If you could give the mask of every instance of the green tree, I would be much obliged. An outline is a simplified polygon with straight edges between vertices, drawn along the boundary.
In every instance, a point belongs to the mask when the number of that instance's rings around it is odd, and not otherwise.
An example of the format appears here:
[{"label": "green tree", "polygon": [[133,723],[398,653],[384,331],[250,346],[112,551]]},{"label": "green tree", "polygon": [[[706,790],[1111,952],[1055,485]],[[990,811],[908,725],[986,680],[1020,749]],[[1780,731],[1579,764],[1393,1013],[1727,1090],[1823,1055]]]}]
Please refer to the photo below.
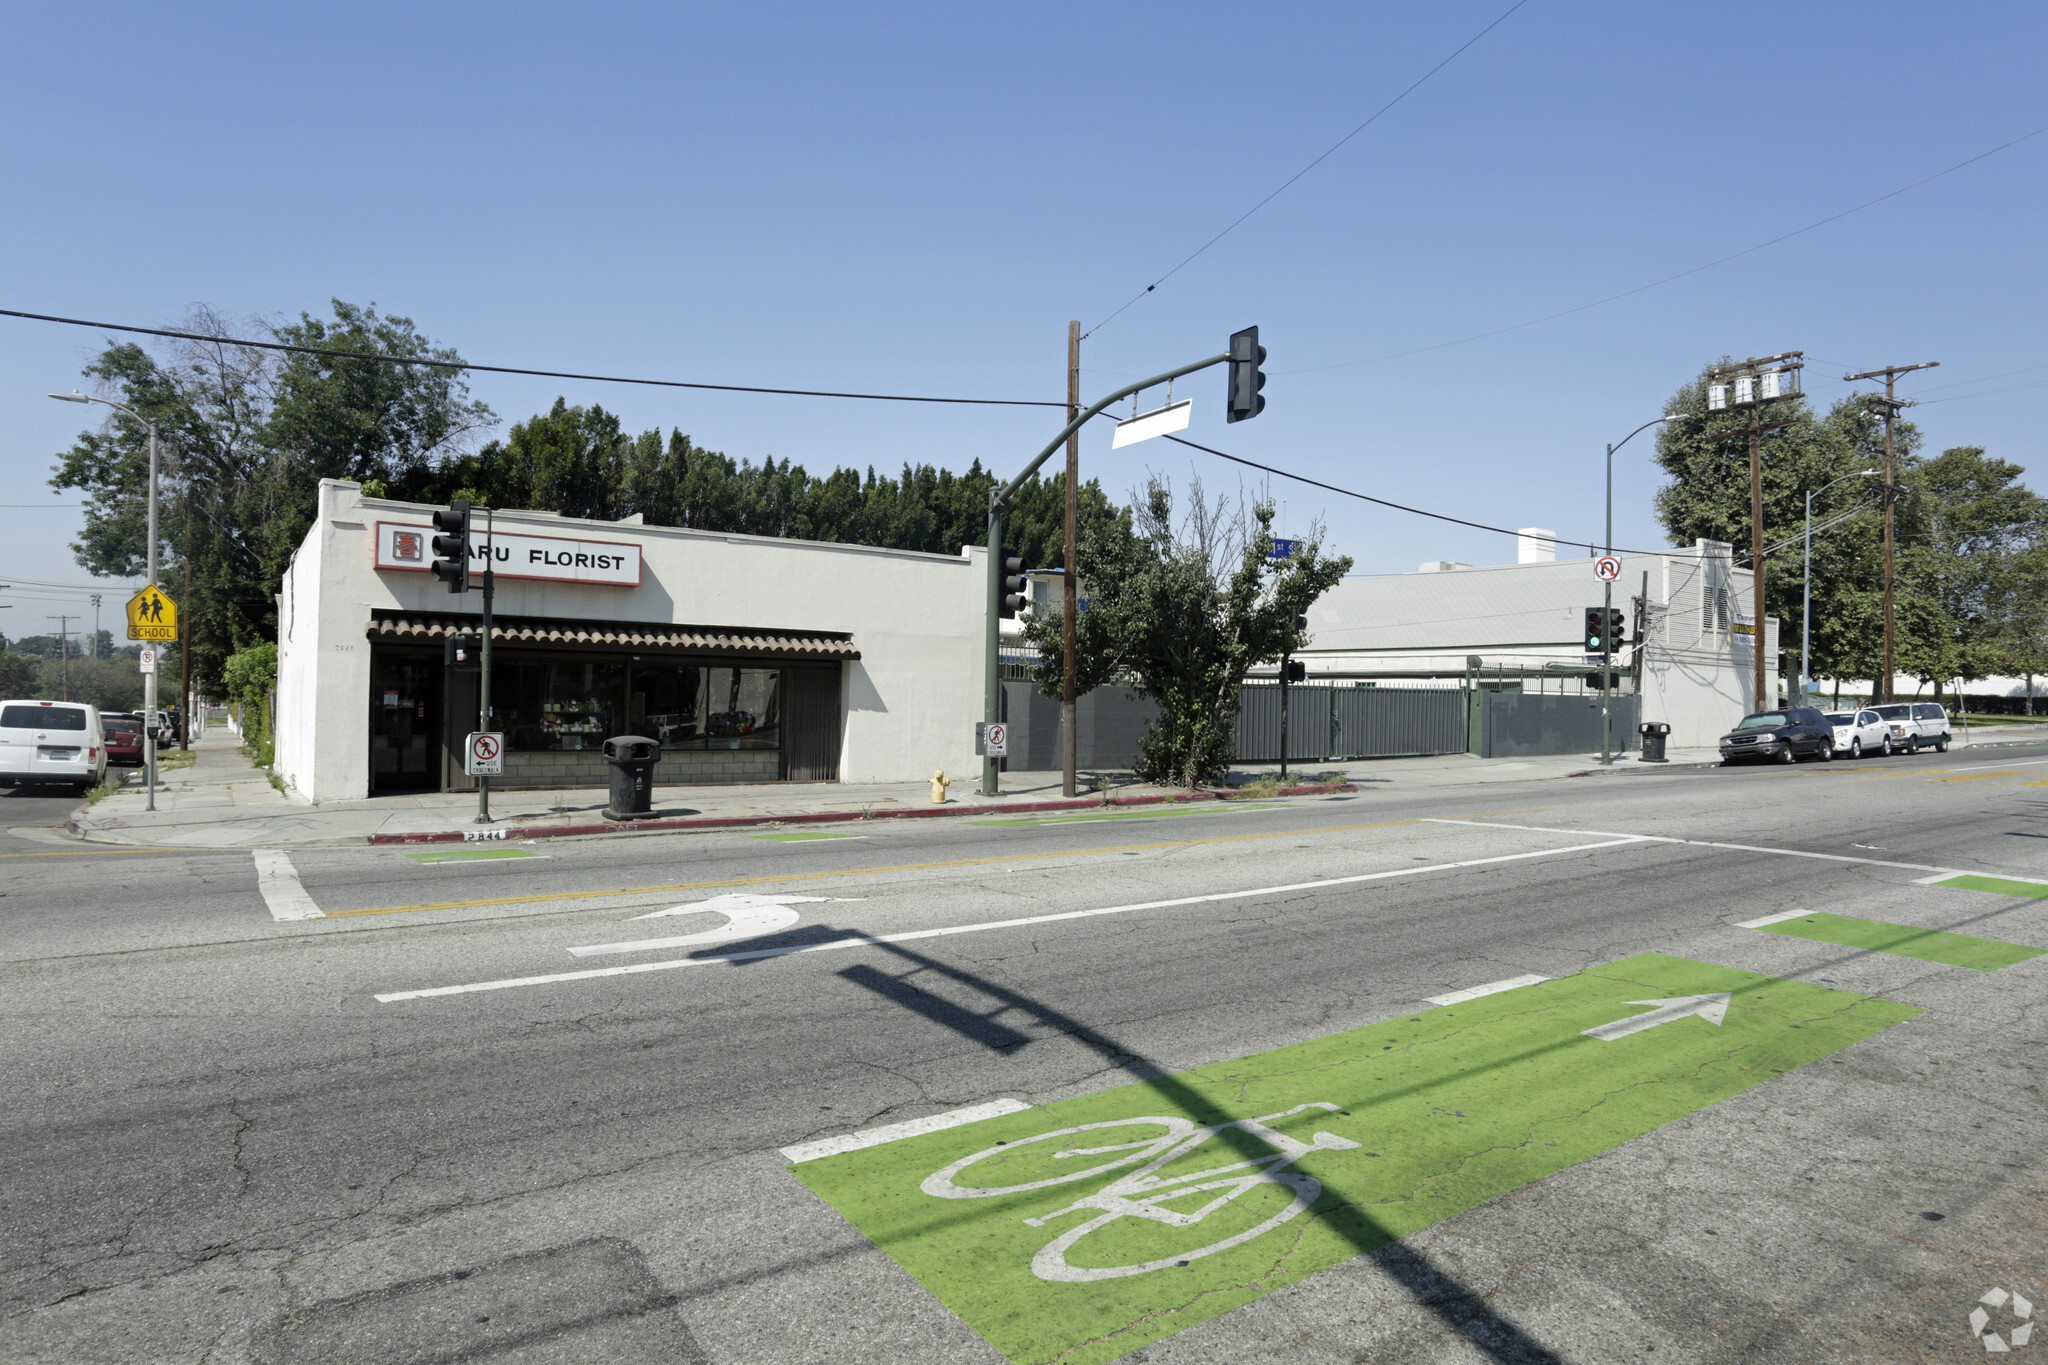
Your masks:
[{"label": "green tree", "polygon": [[1932,685],[1938,697],[1948,681],[1974,679],[1997,673],[2011,661],[2013,641],[2037,611],[2038,565],[2048,541],[2048,502],[2019,483],[2024,467],[1990,457],[1979,447],[1955,447],[1914,467],[1906,481],[1911,493],[1902,505],[1898,579],[1902,588],[1900,612],[1913,626],[1899,631],[1897,658],[1900,669]]},{"label": "green tree", "polygon": [[40,684],[41,661],[38,656],[9,649],[0,651],[0,699],[41,699]]},{"label": "green tree", "polygon": [[[1159,718],[1148,725],[1135,769],[1145,781],[1190,786],[1222,779],[1234,755],[1234,728],[1241,690],[1248,670],[1303,642],[1293,622],[1351,569],[1350,557],[1325,558],[1319,534],[1300,542],[1289,560],[1273,560],[1272,504],[1207,500],[1198,479],[1191,482],[1186,511],[1176,520],[1171,486],[1154,478],[1138,501],[1134,528],[1120,535],[1106,525],[1092,528],[1081,557],[1090,607],[1077,622],[1076,677],[1095,687],[1122,675],[1160,707]],[[1062,614],[1055,610],[1026,621],[1025,638],[1040,653],[1034,679],[1047,695],[1059,695],[1064,659]]]}]

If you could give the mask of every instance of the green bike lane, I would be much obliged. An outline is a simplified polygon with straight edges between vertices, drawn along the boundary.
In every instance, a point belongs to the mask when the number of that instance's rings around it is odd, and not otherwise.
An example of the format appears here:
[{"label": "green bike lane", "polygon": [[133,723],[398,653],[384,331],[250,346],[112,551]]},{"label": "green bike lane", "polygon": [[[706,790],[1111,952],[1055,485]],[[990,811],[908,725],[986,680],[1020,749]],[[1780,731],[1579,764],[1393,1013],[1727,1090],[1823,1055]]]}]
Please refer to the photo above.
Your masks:
[{"label": "green bike lane", "polygon": [[[2048,893],[2039,882],[1961,877],[1856,892],[1851,899],[1901,906],[1922,925],[1802,910],[1728,927],[1722,958],[1772,957],[1771,940],[1806,940],[1774,974],[1662,953],[1639,954],[1553,980],[1521,977],[1440,998],[1434,1009],[1036,1108],[1017,1104],[960,1126],[830,1140],[789,1149],[790,1172],[1010,1361],[1106,1362],[1161,1341],[1862,1043],[1924,1013],[1920,1007],[1804,978],[1870,965],[1926,963],[1984,975],[2027,963],[2048,949],[1950,930],[1955,921],[1989,922]],[[2047,942],[2037,916],[2016,932]],[[2038,971],[2011,983],[2038,994]]]}]

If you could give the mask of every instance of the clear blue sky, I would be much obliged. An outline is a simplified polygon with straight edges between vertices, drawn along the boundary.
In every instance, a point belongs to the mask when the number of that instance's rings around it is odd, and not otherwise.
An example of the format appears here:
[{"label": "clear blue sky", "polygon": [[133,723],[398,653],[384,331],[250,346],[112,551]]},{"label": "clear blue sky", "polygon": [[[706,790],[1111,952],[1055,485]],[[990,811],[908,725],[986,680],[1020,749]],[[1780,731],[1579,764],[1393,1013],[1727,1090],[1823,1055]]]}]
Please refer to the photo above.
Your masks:
[{"label": "clear blue sky", "polygon": [[[335,295],[410,317],[477,362],[725,382],[1011,397],[1062,397],[1066,321],[1097,323],[1495,18],[1512,0],[1428,4],[920,6],[24,6],[9,13],[0,307],[168,325],[199,301],[238,316],[321,312]],[[2044,399],[2044,135],[1815,232],[1620,301],[1481,341],[1357,365],[1571,308],[1696,266],[1850,208],[2048,123],[2039,69],[2048,13],[2039,3],[1789,5],[1715,17],[1699,7],[1530,0],[1486,38],[1084,346],[1087,393],[1219,350],[1229,331],[1256,321],[1272,354],[1266,414],[1226,428],[1217,374],[1195,378],[1193,439],[1388,498],[1497,524],[1598,534],[1602,446],[1651,416],[1708,359],[1804,348],[1816,401],[1833,401],[1844,369],[1938,358],[1944,367],[1909,380],[1931,446],[1973,444],[2033,466]],[[1013,471],[1058,429],[1047,411],[916,407],[478,378],[473,390],[510,423],[565,395],[744,458],[789,457],[814,470],[921,461]],[[41,397],[72,386],[99,333],[0,318],[0,460],[9,504],[76,503],[44,482],[85,411]],[[1275,482],[1293,531],[1319,515],[1362,573],[1404,571],[1422,560],[1511,561],[1513,541]],[[76,511],[0,506],[0,582],[85,583],[69,552]],[[1111,454],[1106,422],[1084,442],[1084,469],[1121,494],[1155,470],[1236,488],[1236,470],[1160,441]],[[1647,435],[1617,465],[1617,540],[1657,546]],[[16,589],[0,630],[34,634],[69,601]]]}]

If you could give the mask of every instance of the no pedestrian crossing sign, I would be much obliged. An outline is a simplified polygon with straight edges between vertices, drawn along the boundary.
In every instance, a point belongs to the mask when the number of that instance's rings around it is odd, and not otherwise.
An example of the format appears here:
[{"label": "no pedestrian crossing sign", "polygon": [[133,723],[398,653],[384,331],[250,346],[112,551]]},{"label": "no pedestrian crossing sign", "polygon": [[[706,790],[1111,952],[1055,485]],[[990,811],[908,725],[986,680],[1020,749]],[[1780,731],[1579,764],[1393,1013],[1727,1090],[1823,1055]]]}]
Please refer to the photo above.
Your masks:
[{"label": "no pedestrian crossing sign", "polygon": [[471,732],[467,737],[465,747],[465,774],[471,776],[489,776],[502,775],[504,740],[503,732]]},{"label": "no pedestrian crossing sign", "polygon": [[1621,562],[1619,558],[1611,555],[1604,555],[1594,559],[1594,571],[1597,579],[1604,582],[1613,582],[1619,579],[1621,568]]},{"label": "no pedestrian crossing sign", "polygon": [[146,647],[139,651],[139,671],[144,674],[151,674],[157,672],[157,650]]},{"label": "no pedestrian crossing sign", "polygon": [[1002,722],[983,722],[977,724],[978,752],[985,757],[1007,757],[1007,724]]}]

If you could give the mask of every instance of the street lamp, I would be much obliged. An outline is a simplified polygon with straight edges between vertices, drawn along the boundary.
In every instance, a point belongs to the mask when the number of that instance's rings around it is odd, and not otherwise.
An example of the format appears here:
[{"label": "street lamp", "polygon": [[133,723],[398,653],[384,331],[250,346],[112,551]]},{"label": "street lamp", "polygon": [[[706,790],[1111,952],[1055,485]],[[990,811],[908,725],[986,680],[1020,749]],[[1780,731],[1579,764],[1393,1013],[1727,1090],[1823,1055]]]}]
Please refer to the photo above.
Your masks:
[{"label": "street lamp", "polygon": [[[1603,742],[1601,762],[1606,766],[1613,763],[1610,700],[1611,688],[1611,646],[1607,643],[1604,623],[1609,619],[1606,613],[1612,610],[1612,580],[1603,583],[1603,635],[1601,689],[1601,703]],[[1680,412],[1665,415],[1641,425],[1619,441],[1606,446],[1606,519],[1603,554],[1612,557],[1613,455],[1637,434],[1663,422],[1693,420],[1693,414]]]},{"label": "street lamp", "polygon": [[1803,568],[1802,657],[1798,691],[1801,698],[1805,698],[1807,685],[1811,680],[1810,652],[1811,602],[1811,555],[1813,520],[1813,504],[1815,496],[1840,483],[1852,478],[1876,476],[1879,470],[1863,470],[1842,476],[1815,490],[1805,492],[1805,538]]},{"label": "street lamp", "polygon": [[[158,570],[157,516],[158,437],[156,424],[126,405],[103,398],[85,395],[74,391],[70,393],[49,393],[50,398],[77,403],[99,403],[126,414],[147,428],[149,440],[149,480],[147,494],[147,570],[149,586],[157,586]],[[156,672],[145,673],[145,720],[143,728],[145,746],[147,794],[146,809],[154,812],[157,777],[155,733],[157,702]]]}]

